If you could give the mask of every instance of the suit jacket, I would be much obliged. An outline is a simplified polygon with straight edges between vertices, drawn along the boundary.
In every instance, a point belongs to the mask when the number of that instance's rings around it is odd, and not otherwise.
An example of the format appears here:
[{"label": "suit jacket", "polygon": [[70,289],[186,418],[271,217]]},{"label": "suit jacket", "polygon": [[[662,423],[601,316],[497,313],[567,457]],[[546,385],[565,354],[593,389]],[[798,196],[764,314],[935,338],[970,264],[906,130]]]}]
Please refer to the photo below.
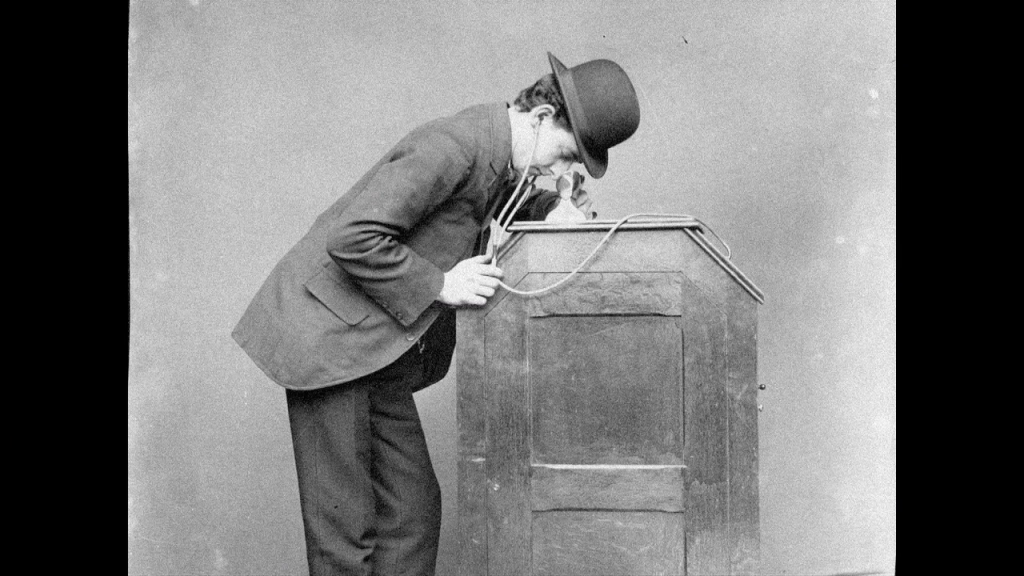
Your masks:
[{"label": "suit jacket", "polygon": [[[505,103],[476,106],[419,127],[406,136],[335,203],[317,218],[309,232],[283,257],[254,297],[231,336],[271,379],[289,389],[315,389],[351,381],[389,365],[422,338],[430,350],[433,383],[446,374],[454,346],[454,311],[434,301],[443,287],[443,274],[458,262],[472,256],[484,223],[511,190],[507,168],[511,157],[511,135]],[[441,321],[424,337],[440,315]]]}]

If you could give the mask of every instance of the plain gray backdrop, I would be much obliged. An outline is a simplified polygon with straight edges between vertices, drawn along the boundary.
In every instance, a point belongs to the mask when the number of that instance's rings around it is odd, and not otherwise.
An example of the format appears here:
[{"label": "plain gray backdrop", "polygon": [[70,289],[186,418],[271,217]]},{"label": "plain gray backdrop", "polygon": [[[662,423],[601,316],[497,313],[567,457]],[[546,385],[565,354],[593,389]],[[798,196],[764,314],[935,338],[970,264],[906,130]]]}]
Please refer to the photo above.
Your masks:
[{"label": "plain gray backdrop", "polygon": [[[765,384],[759,423],[762,554],[765,575],[894,570],[896,544],[896,9],[894,1],[633,2],[619,1],[377,0],[370,2],[238,0],[136,0],[130,4],[128,55],[129,226],[131,293],[128,401],[128,574],[305,574],[304,545],[284,395],[230,340],[231,328],[270,269],[324,210],[411,127],[477,103],[508,100],[547,71],[547,50],[570,66],[595,58],[610,58],[626,68],[638,89],[643,119],[635,137],[611,151],[607,177],[586,182],[602,219],[640,211],[688,213],[707,221],[732,247],[735,262],[767,295],[759,314],[759,381]],[[451,574],[454,558],[455,464],[454,375],[417,396],[446,503],[438,574]]]}]

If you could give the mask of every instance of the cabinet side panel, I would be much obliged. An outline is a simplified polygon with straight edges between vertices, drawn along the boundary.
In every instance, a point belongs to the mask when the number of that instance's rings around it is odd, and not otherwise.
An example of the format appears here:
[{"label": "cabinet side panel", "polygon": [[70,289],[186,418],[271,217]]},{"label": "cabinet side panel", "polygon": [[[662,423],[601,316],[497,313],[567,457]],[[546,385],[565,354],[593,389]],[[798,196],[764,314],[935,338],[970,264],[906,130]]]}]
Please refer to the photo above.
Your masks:
[{"label": "cabinet side panel", "polygon": [[486,459],[488,506],[488,575],[527,575],[532,573],[530,561],[531,513],[529,487],[530,441],[529,403],[527,389],[528,368],[525,337],[525,312],[521,300],[507,298],[487,315],[486,349],[488,395],[490,399],[487,408],[487,454]]},{"label": "cabinet side panel", "polygon": [[484,315],[477,310],[460,310],[457,315],[457,346],[456,363],[458,450],[457,563],[458,574],[462,576],[481,576],[487,574],[487,483],[485,467],[486,447],[486,407],[488,403],[486,388]]},{"label": "cabinet side panel", "polygon": [[759,567],[759,516],[757,396],[758,392],[756,365],[756,320],[757,304],[739,289],[733,289],[729,321],[728,359],[729,365],[728,393],[729,409],[729,525],[731,534],[732,564],[733,574],[756,574]]},{"label": "cabinet side panel", "polygon": [[460,456],[473,457],[483,457],[486,453],[486,408],[489,402],[487,396],[485,356],[485,316],[480,310],[458,310],[456,328],[456,340],[457,344],[456,365],[458,447]]},{"label": "cabinet side panel", "polygon": [[462,576],[482,576],[487,574],[488,541],[487,510],[487,482],[484,462],[482,458],[459,460],[457,465],[459,478],[458,493],[458,543],[457,558],[458,574]]}]

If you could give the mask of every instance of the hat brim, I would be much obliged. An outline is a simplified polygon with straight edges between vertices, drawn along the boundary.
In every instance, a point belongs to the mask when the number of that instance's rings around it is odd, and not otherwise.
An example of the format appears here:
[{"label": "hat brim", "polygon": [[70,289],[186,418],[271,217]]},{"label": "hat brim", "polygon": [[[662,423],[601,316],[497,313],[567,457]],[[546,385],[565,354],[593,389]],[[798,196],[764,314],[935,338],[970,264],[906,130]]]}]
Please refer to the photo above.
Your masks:
[{"label": "hat brim", "polygon": [[590,147],[581,138],[580,134],[589,134],[589,125],[571,74],[567,67],[563,64],[552,54],[548,52],[549,61],[557,84],[565,102],[566,110],[579,153],[584,165],[591,176],[596,179],[602,177],[606,171],[608,163],[608,149]]}]

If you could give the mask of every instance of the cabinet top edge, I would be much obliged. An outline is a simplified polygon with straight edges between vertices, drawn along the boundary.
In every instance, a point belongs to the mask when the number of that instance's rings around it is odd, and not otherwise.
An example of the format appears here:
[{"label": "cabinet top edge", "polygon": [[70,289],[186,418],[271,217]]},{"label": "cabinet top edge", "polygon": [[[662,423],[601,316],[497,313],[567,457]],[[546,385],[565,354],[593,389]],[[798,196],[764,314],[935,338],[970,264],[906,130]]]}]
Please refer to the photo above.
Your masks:
[{"label": "cabinet top edge", "polygon": [[765,304],[764,293],[732,263],[728,256],[722,253],[715,244],[711,243],[704,234],[704,227],[698,219],[689,217],[635,217],[624,223],[617,220],[593,220],[571,223],[531,221],[516,222],[509,226],[508,231],[514,233],[513,237],[502,249],[506,251],[523,237],[525,233],[587,232],[604,231],[615,228],[617,232],[627,230],[654,230],[681,229],[691,238],[723,269],[760,304]]}]

